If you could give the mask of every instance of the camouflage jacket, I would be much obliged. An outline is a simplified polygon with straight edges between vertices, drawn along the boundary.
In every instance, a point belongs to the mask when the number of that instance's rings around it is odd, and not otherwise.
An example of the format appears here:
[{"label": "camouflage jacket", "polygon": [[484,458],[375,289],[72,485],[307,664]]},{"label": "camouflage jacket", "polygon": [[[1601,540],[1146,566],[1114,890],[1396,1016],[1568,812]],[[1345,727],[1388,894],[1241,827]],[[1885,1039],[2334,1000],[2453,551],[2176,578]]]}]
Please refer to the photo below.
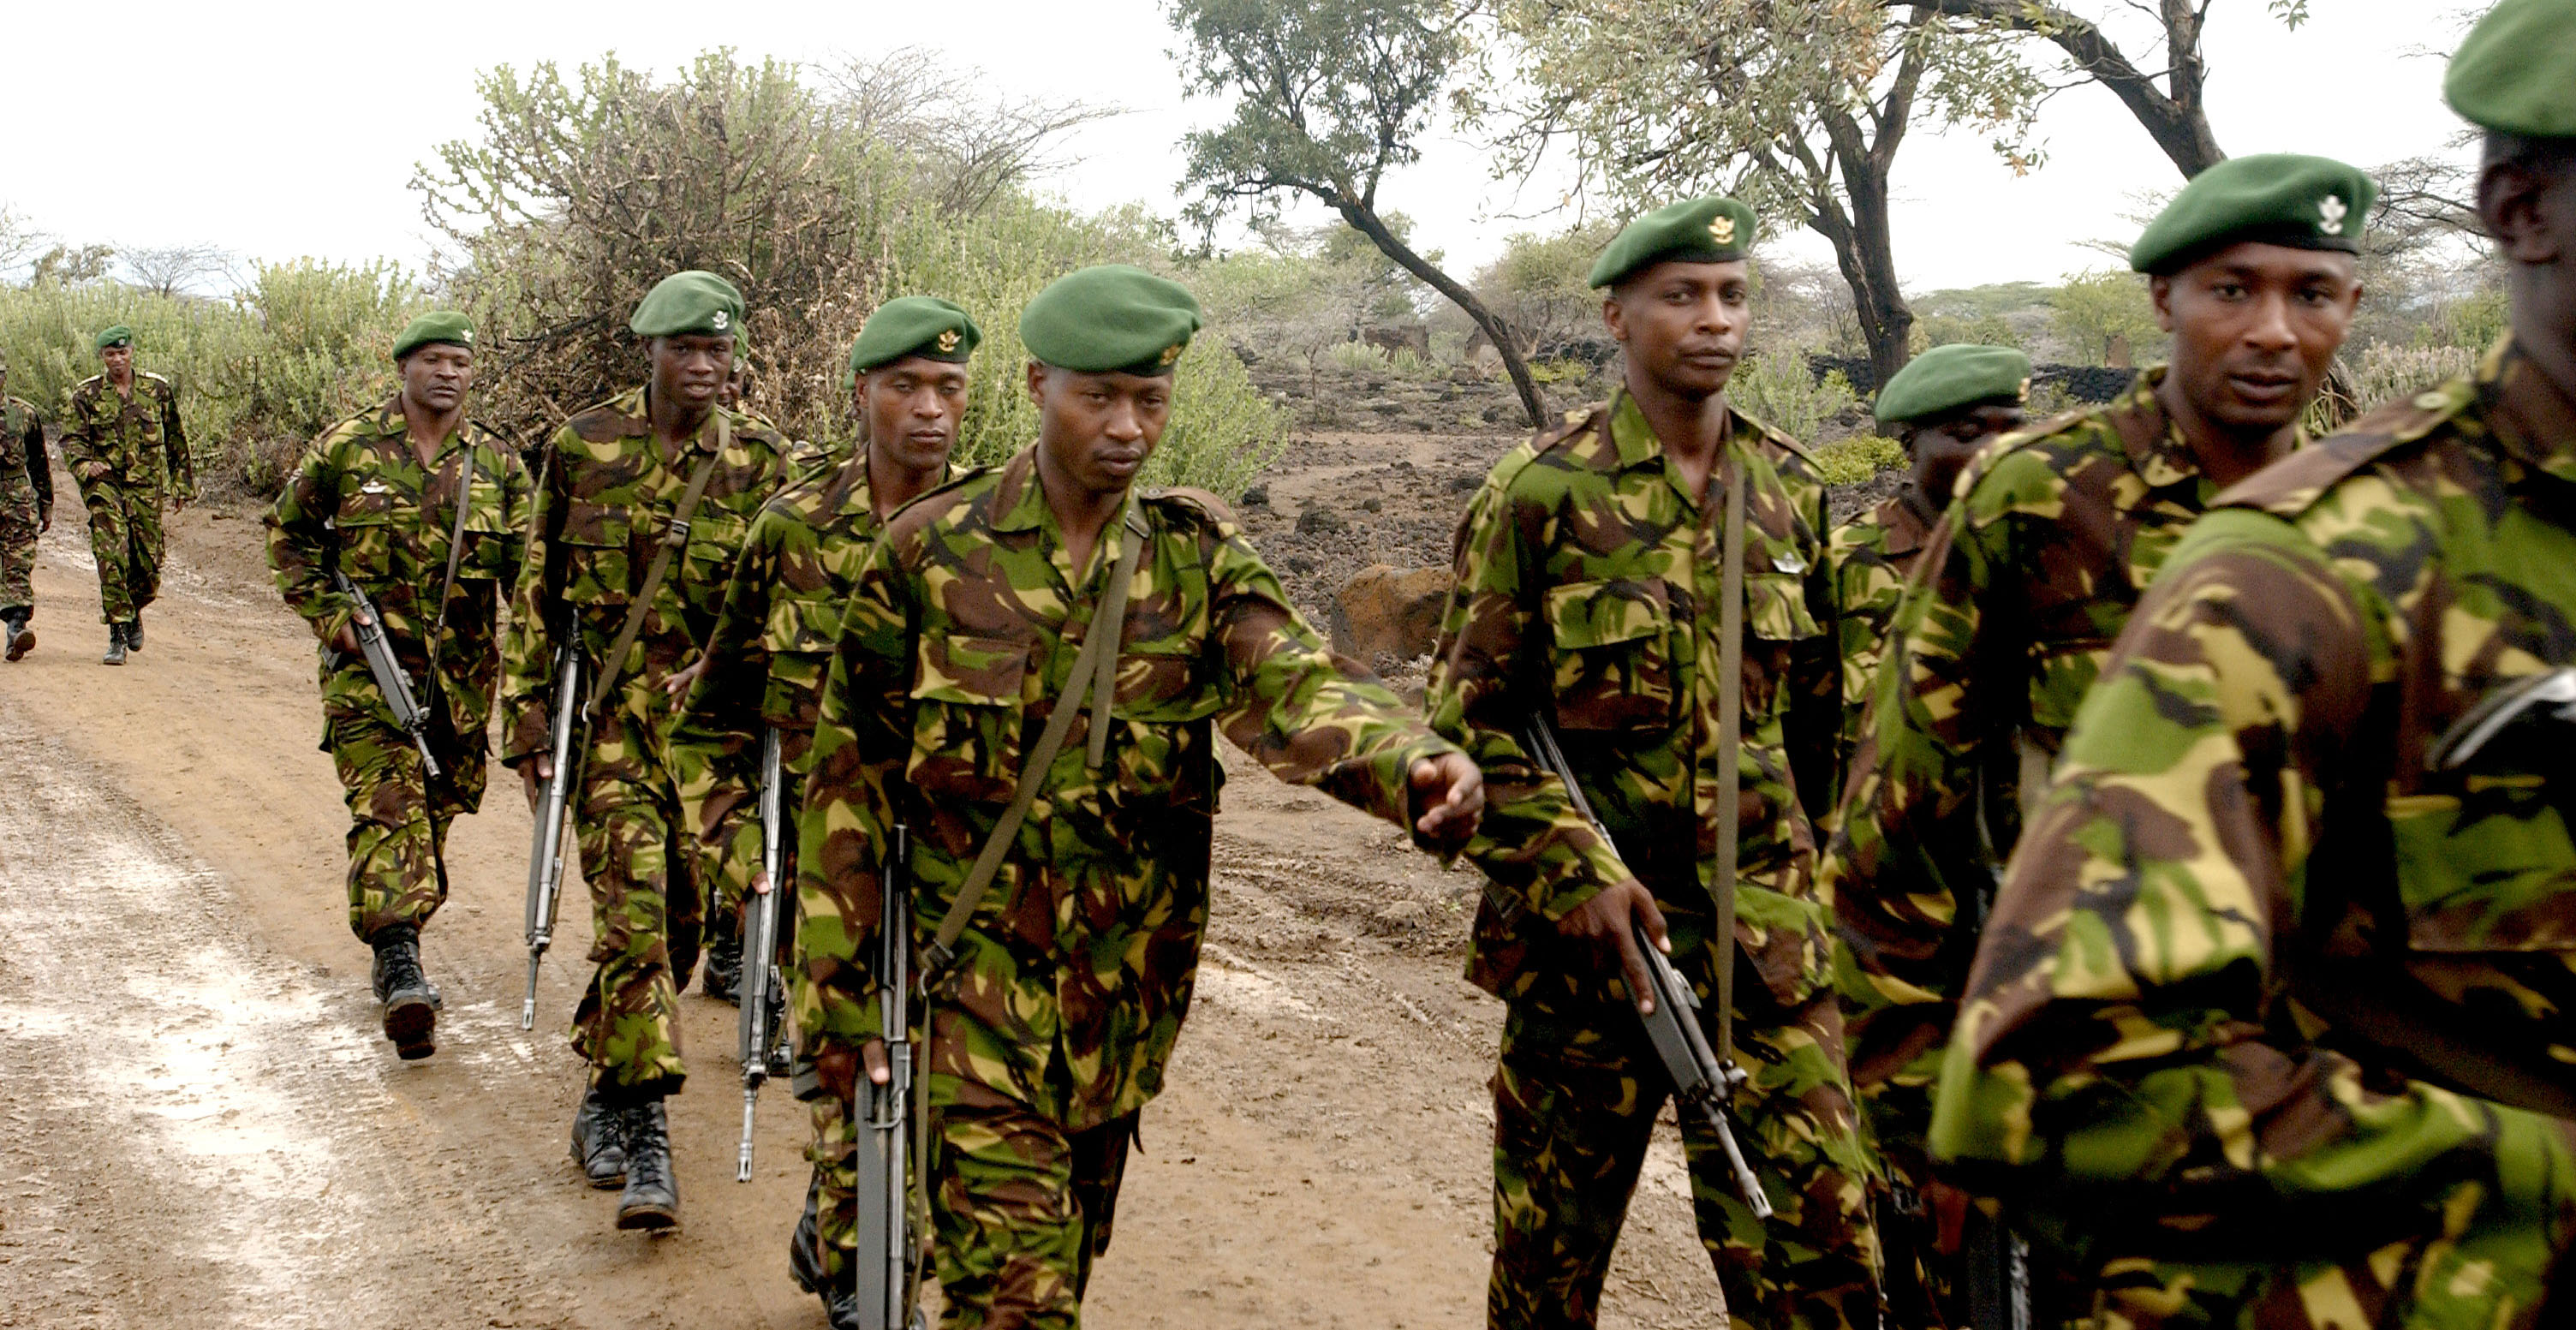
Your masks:
[{"label": "camouflage jacket", "polygon": [[0,399],[0,448],[11,448],[10,453],[0,457],[0,466],[23,461],[27,478],[33,492],[36,515],[40,518],[50,514],[53,503],[52,475],[45,444],[45,424],[41,413],[31,402],[11,396]]},{"label": "camouflage jacket", "polygon": [[[1870,512],[1834,530],[1829,543],[1838,612],[1843,708],[1838,750],[1843,770],[1847,770],[1859,743],[1867,703],[1873,692],[1879,662],[1902,592],[1940,516],[1939,509],[1908,482]],[[1820,817],[1835,810],[1818,809]]]},{"label": "camouflage jacket", "polygon": [[[1157,1093],[1189,1001],[1207,912],[1213,822],[1221,776],[1213,735],[1220,730],[1280,778],[1313,786],[1393,822],[1408,819],[1410,764],[1451,750],[1370,674],[1325,648],[1215,498],[1177,490],[1139,497],[1131,511],[1147,541],[1130,591],[1103,770],[1087,766],[1092,711],[1081,713],[931,1000],[930,1092],[935,1101],[961,1081],[994,1088],[1073,1130],[1128,1114]],[[1085,571],[1072,568],[1036,476],[1033,450],[925,497],[898,513],[869,555],[849,600],[817,723],[800,836],[801,949],[816,1002],[805,1036],[858,1040],[877,1034],[873,945],[886,830],[898,819],[912,828],[908,873],[919,940],[933,934],[1005,804],[1072,667],[1122,545],[1139,534],[1113,522]]]},{"label": "camouflage jacket", "polygon": [[343,421],[313,442],[267,515],[269,559],[287,605],[320,629],[321,684],[326,719],[367,714],[392,725],[392,712],[361,656],[344,656],[327,643],[350,619],[352,604],[331,582],[334,564],[373,601],[416,695],[426,707],[434,707],[427,684],[429,628],[437,617],[466,458],[473,468],[455,590],[444,606],[439,683],[455,733],[473,745],[484,735],[500,670],[497,614],[520,571],[524,527],[531,503],[529,478],[512,445],[470,421],[440,444],[431,467],[423,467],[412,447],[398,398]]},{"label": "camouflage jacket", "polygon": [[193,497],[196,489],[192,458],[184,433],[173,386],[161,376],[136,370],[130,397],[120,397],[102,373],[84,380],[70,392],[60,440],[67,468],[83,487],[111,477],[128,484],[149,481],[157,491]]},{"label": "camouflage jacket", "polygon": [[2126,395],[2102,407],[2058,417],[1991,442],[1972,459],[1954,503],[1936,527],[1897,608],[1822,874],[1839,933],[1838,983],[1845,1001],[1854,1085],[1865,1095],[1889,1079],[1921,1090],[1936,1069],[1975,938],[1978,908],[2018,829],[2023,766],[2040,774],[2147,581],[2216,492],[2154,394],[2163,370],[2144,370]]},{"label": "camouflage jacket", "polygon": [[[1711,934],[1717,764],[1738,759],[1741,774],[1737,945],[1784,1002],[1808,994],[1823,977],[1828,938],[1811,880],[1815,851],[1808,810],[1830,796],[1839,693],[1822,484],[1797,444],[1736,412],[1728,455],[1747,475],[1741,759],[1718,752],[1723,467],[1702,496],[1690,493],[1639,409],[1623,392],[1505,455],[1471,503],[1457,535],[1454,579],[1424,701],[1435,728],[1468,748],[1491,782],[1488,812],[1469,850],[1494,881],[1477,917],[1467,976],[1498,995],[1566,998],[1619,990],[1618,979],[1558,938],[1551,924],[1630,870],[1650,889],[1673,927],[1676,963],[1704,988],[1724,954]],[[1541,779],[1517,734],[1531,715],[1550,716],[1575,777],[1616,844],[1615,854],[1594,842],[1552,777]]]},{"label": "camouflage jacket", "polygon": [[616,663],[616,689],[605,703],[659,742],[673,710],[660,685],[664,676],[692,660],[715,626],[732,567],[755,515],[785,477],[786,443],[778,432],[759,417],[713,410],[681,458],[664,458],[653,438],[644,387],[571,416],[551,438],[536,493],[525,562],[516,591],[504,658],[502,759],[507,763],[543,749],[548,741],[554,650],[562,633],[572,631],[593,671],[616,638],[660,544],[670,537],[679,501],[695,468],[711,454],[716,458],[711,479],[626,660]]},{"label": "camouflage jacket", "polygon": [[2470,378],[2392,404],[2233,489],[2173,554],[2079,711],[2055,777],[2010,865],[1942,1074],[1932,1145],[2111,1257],[2217,1250],[2240,1262],[2302,1247],[2407,1272],[2407,1284],[2483,1299],[2483,1310],[2442,1324],[2500,1324],[2498,1283],[2475,1267],[2482,1232],[2564,1248],[2576,1223],[2575,1125],[2466,1096],[2506,1096],[2517,1076],[2576,1096],[2576,844],[2571,846],[2563,737],[2454,772],[2428,762],[2437,740],[2498,686],[2576,663],[2576,403],[2505,344]]}]

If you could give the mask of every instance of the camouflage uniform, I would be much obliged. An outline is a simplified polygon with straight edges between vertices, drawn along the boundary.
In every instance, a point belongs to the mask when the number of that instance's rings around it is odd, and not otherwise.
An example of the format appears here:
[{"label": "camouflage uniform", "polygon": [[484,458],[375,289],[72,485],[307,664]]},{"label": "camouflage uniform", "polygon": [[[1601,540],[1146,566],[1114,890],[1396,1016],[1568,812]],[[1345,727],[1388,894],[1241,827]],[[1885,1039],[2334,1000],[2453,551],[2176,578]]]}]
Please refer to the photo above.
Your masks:
[{"label": "camouflage uniform", "polygon": [[815,733],[801,839],[803,993],[799,1025],[808,1055],[824,1041],[861,1042],[880,1033],[873,964],[881,853],[891,818],[909,822],[918,938],[932,935],[1016,785],[1025,750],[1059,697],[1124,542],[1145,538],[1125,622],[1104,771],[1088,768],[1091,711],[1075,722],[997,878],[927,996],[926,1096],[935,1124],[930,1164],[938,1269],[953,1330],[995,1323],[1071,1328],[1091,1257],[1105,1247],[1119,1173],[1139,1108],[1158,1091],[1188,1004],[1207,913],[1212,832],[1221,775],[1213,740],[1217,727],[1282,778],[1313,785],[1390,820],[1408,819],[1410,765],[1449,751],[1382,684],[1322,646],[1216,499],[1186,490],[1137,497],[1130,511],[1147,535],[1112,523],[1086,571],[1072,568],[1037,480],[1033,450],[937,492],[904,509],[870,553],[848,605]]},{"label": "camouflage uniform", "polygon": [[2560,752],[2453,773],[2428,762],[2435,740],[2493,689],[2576,661],[2576,405],[2507,342],[2473,376],[2391,405],[2233,489],[2174,552],[2087,696],[1999,897],[1943,1069],[1931,1144],[1969,1176],[2023,1198],[2037,1230],[2086,1260],[2114,1326],[2525,1326],[2545,1323],[2533,1304],[2576,1235],[2576,1125],[2492,1102],[2518,1077],[2576,1103],[2569,836]]},{"label": "camouflage uniform", "polygon": [[[710,667],[691,692],[673,733],[673,761],[683,808],[706,848],[705,871],[728,908],[738,909],[760,862],[763,839],[755,808],[761,728],[778,729],[787,787],[782,804],[792,819],[801,807],[815,721],[839,631],[842,607],[881,525],[875,513],[864,453],[831,470],[809,474],[771,499],[752,524],[705,652]],[[812,1098],[816,1137],[809,1152],[820,1188],[817,1221],[824,1272],[837,1279],[855,1247],[855,1160],[842,1102],[826,1093]],[[803,938],[806,913],[833,908],[819,893],[798,892],[796,937]],[[801,966],[787,970],[800,1010],[809,1004]],[[789,873],[794,874],[793,831],[789,836]]]},{"label": "camouflage uniform", "polygon": [[514,765],[547,749],[554,649],[569,628],[595,679],[672,520],[692,472],[717,446],[720,421],[729,421],[730,437],[626,660],[614,663],[615,685],[589,723],[574,814],[583,872],[594,902],[596,974],[576,1013],[573,1043],[606,1085],[643,1098],[676,1092],[685,1076],[678,1040],[677,995],[695,963],[703,920],[701,888],[665,736],[674,708],[662,689],[664,677],[693,659],[715,624],[730,571],[756,513],[783,478],[787,445],[777,431],[759,417],[713,411],[677,461],[661,456],[641,387],[571,416],[550,440],[504,654],[504,763]]},{"label": "camouflage uniform", "polygon": [[61,441],[65,464],[81,490],[89,512],[93,552],[101,584],[102,621],[111,624],[134,621],[157,596],[165,540],[161,515],[166,500],[193,498],[196,490],[192,461],[177,408],[175,391],[165,378],[138,370],[133,375],[131,397],[120,397],[103,374],[83,380],[70,394]]},{"label": "camouflage uniform", "polygon": [[1901,595],[1940,516],[1939,505],[1908,482],[1874,509],[1832,531],[1828,555],[1833,569],[1841,666],[1842,723],[1838,743],[1839,769],[1847,771],[1859,744],[1868,701],[1872,696],[1880,662]]},{"label": "camouflage uniform", "polygon": [[45,446],[43,418],[33,405],[15,396],[0,398],[0,616],[22,613],[33,616],[32,570],[40,532],[49,519],[53,502],[51,473]]},{"label": "camouflage uniform", "polygon": [[[409,440],[399,398],[334,425],[309,449],[267,516],[269,559],[287,605],[319,627],[323,741],[345,788],[353,822],[348,835],[350,926],[362,941],[393,924],[423,925],[447,897],[443,845],[451,821],[478,808],[485,789],[488,721],[499,668],[497,612],[518,574],[531,485],[514,447],[471,421],[441,443],[432,466],[423,467]],[[334,564],[372,600],[419,702],[433,713],[430,741],[442,774],[428,780],[412,740],[397,724],[362,655],[343,655],[328,643],[350,621],[351,605],[329,578]],[[470,455],[473,474],[454,594],[444,606],[438,682],[430,686],[427,641],[445,576],[464,461]]]},{"label": "camouflage uniform", "polygon": [[1488,1302],[1491,1325],[1588,1326],[1655,1117],[1671,1089],[1616,975],[1588,945],[1560,938],[1553,924],[1623,874],[1573,818],[1553,779],[1541,783],[1515,732],[1525,716],[1552,712],[1568,761],[1623,857],[1669,920],[1675,966],[1707,997],[1720,963],[1738,967],[1736,1054],[1751,1076],[1733,1105],[1743,1147],[1779,1212],[1766,1226],[1745,1209],[1712,1140],[1684,1118],[1697,1218],[1732,1309],[1763,1327],[1868,1326],[1876,1320],[1875,1248],[1827,964],[1829,933],[1810,879],[1816,850],[1806,810],[1830,796],[1839,696],[1822,486],[1798,446],[1737,412],[1729,451],[1747,484],[1739,914],[1734,938],[1715,938],[1711,885],[1718,751],[1722,469],[1704,497],[1691,495],[1636,405],[1623,393],[1505,456],[1474,500],[1457,536],[1456,576],[1425,698],[1436,729],[1463,742],[1488,774],[1491,808],[1470,849],[1495,879],[1476,921],[1467,977],[1509,1002],[1496,1077],[1496,1250]]}]

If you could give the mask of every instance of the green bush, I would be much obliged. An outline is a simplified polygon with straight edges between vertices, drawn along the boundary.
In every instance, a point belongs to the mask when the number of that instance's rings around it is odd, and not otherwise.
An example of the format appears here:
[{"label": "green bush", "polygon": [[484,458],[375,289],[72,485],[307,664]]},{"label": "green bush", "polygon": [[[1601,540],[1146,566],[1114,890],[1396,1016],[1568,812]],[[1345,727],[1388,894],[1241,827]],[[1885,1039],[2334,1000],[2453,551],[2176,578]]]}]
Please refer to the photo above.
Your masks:
[{"label": "green bush", "polygon": [[1820,379],[1810,373],[1803,357],[1793,350],[1756,355],[1738,367],[1728,385],[1727,396],[1734,405],[1754,417],[1804,443],[1816,439],[1825,424],[1859,402],[1847,379],[1838,371],[1830,371]]},{"label": "green bush", "polygon": [[1845,485],[1865,482],[1882,472],[1906,464],[1904,450],[1896,440],[1876,435],[1855,435],[1811,449],[1821,477],[1828,485]]}]

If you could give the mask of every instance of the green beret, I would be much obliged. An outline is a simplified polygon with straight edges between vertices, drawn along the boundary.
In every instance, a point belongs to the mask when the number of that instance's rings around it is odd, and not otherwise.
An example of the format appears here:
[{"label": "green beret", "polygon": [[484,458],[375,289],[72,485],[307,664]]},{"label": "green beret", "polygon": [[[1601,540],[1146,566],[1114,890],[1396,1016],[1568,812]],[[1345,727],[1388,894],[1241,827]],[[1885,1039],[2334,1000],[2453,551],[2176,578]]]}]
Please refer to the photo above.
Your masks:
[{"label": "green beret", "polygon": [[123,323],[108,327],[97,334],[93,349],[101,351],[116,346],[131,346],[134,338],[131,328]]},{"label": "green beret", "polygon": [[1597,288],[1611,285],[1659,261],[1726,262],[1748,258],[1755,238],[1755,217],[1749,208],[1732,198],[1709,196],[1664,206],[1634,220],[1606,245],[1589,272],[1588,285]]},{"label": "green beret", "polygon": [[2475,26],[2449,64],[2444,83],[2444,98],[2458,114],[2486,129],[2530,137],[2576,138],[2576,0],[2501,0]]},{"label": "green beret", "polygon": [[1115,264],[1082,268],[1056,280],[1031,300],[1021,315],[1017,330],[1031,357],[1045,364],[1080,372],[1119,372],[1150,377],[1170,374],[1192,336],[1204,323],[1198,303],[1183,286],[1129,265]]},{"label": "green beret", "polygon": [[731,283],[716,274],[700,270],[684,270],[661,280],[638,305],[629,323],[630,331],[643,338],[696,334],[732,336],[738,333],[744,310],[741,294]]},{"label": "green beret", "polygon": [[2375,183],[2357,168],[2326,158],[2288,154],[2265,154],[2230,159],[2211,166],[2189,181],[2145,229],[2129,252],[2133,270],[2152,274],[2171,274],[2228,245],[2250,241],[2296,248],[2358,253],[2363,222],[2378,195]]},{"label": "green beret", "polygon": [[1903,423],[1923,420],[1983,402],[2002,399],[2019,401],[2026,397],[2033,368],[2026,354],[2013,348],[1959,343],[1933,347],[1910,361],[1879,390],[1874,410],[1875,418],[1882,423]]},{"label": "green beret", "polygon": [[847,364],[852,377],[911,355],[951,363],[966,363],[981,340],[980,330],[962,308],[947,301],[927,296],[909,296],[887,301],[869,316],[851,347]]},{"label": "green beret", "polygon": [[421,314],[409,322],[397,337],[392,350],[392,358],[398,362],[420,347],[435,343],[456,345],[470,350],[474,345],[474,329],[468,317],[460,311],[439,310]]}]

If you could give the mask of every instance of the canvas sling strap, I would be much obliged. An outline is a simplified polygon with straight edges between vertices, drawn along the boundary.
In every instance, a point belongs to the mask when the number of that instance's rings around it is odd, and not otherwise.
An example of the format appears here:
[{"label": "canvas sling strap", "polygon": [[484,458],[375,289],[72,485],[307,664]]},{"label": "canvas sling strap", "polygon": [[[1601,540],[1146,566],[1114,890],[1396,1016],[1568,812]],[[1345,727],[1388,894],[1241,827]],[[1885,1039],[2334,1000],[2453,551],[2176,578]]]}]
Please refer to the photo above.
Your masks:
[{"label": "canvas sling strap", "polygon": [[669,572],[673,558],[687,543],[692,518],[707,489],[714,470],[730,443],[730,418],[721,407],[715,413],[715,445],[694,470],[633,602],[600,668],[585,703],[584,715],[594,714],[616,684],[653,601]]},{"label": "canvas sling strap", "polygon": [[461,472],[441,589],[427,644],[427,667],[424,686],[443,695],[439,682],[439,670],[444,642],[444,623],[450,600],[456,587],[475,471],[474,447],[471,442],[460,439],[464,447]]},{"label": "canvas sling strap", "polygon": [[1149,534],[1132,498],[1125,508],[1125,540],[1115,569],[1070,672],[1066,694],[1059,699],[1037,743],[1024,762],[1012,798],[981,847],[957,896],[941,920],[926,953],[928,971],[945,971],[953,959],[953,947],[991,885],[1073,724],[1088,699],[1094,712],[1086,761],[1095,768],[1104,760],[1120,638],[1132,581]]},{"label": "canvas sling strap", "polygon": [[1730,458],[1723,472],[1726,489],[1721,546],[1720,679],[1715,863],[1712,890],[1716,912],[1715,931],[1721,957],[1714,979],[1718,1022],[1715,1052],[1720,1064],[1731,1064],[1737,909],[1737,879],[1740,809],[1742,700],[1742,645],[1745,602],[1744,577],[1745,469],[1740,459]]}]

